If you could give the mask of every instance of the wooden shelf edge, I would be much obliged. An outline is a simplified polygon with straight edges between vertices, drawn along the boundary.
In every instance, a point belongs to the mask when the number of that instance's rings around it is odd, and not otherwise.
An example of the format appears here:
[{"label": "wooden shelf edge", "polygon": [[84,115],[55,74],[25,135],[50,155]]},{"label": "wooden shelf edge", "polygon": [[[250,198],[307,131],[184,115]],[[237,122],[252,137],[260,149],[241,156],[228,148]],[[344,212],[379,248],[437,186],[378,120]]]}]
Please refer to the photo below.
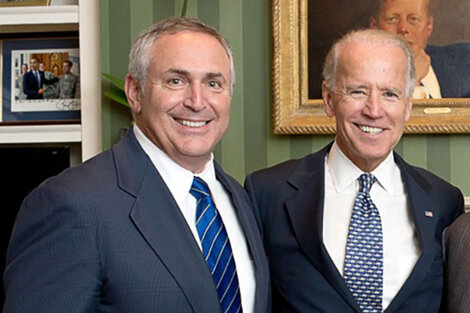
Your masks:
[{"label": "wooden shelf edge", "polygon": [[75,142],[81,142],[82,133],[81,132],[81,124],[60,124],[56,125],[36,125],[0,126],[0,144],[31,143]]},{"label": "wooden shelf edge", "polygon": [[49,24],[78,24],[79,20],[78,5],[62,5],[58,6],[50,6],[6,7],[0,7],[0,26],[15,25]]}]

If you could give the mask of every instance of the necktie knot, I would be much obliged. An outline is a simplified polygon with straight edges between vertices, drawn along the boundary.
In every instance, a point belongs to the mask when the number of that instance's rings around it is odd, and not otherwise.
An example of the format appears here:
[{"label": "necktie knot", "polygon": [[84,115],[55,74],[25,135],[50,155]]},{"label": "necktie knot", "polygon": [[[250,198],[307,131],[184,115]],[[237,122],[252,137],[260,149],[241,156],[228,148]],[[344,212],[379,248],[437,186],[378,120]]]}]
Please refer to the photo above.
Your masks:
[{"label": "necktie knot", "polygon": [[368,173],[364,173],[358,178],[359,182],[359,192],[367,194],[369,194],[371,187],[377,180],[375,176],[372,174]]},{"label": "necktie knot", "polygon": [[204,197],[210,196],[210,191],[208,186],[206,182],[202,179],[200,177],[194,176],[193,182],[191,187],[190,190],[191,195],[192,195],[198,200]]}]

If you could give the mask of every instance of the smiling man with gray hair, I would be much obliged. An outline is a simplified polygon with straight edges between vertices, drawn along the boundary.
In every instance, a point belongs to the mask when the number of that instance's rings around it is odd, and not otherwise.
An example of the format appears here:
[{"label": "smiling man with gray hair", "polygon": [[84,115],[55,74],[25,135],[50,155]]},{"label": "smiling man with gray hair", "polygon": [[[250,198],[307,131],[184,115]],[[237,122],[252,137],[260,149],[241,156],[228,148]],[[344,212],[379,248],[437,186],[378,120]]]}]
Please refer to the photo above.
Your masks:
[{"label": "smiling man with gray hair", "polygon": [[151,26],[139,35],[131,50],[129,72],[126,78],[125,91],[136,122],[126,136],[110,150],[43,183],[26,198],[17,217],[8,251],[4,282],[6,293],[4,312],[40,313],[51,312],[86,313],[90,312],[157,313],[267,313],[269,304],[269,274],[262,242],[248,196],[242,187],[214,161],[213,150],[228,128],[234,79],[233,57],[227,42],[215,29],[195,19],[178,17],[166,19]]},{"label": "smiling man with gray hair", "polygon": [[326,58],[324,69],[323,93],[324,107],[327,116],[336,118],[336,136],[334,141],[318,152],[297,160],[292,160],[247,176],[245,186],[251,196],[262,232],[271,270],[272,284],[273,312],[338,313],[403,313],[438,313],[442,291],[442,232],[463,210],[463,196],[459,190],[426,170],[409,165],[393,150],[402,136],[406,121],[410,118],[415,78],[412,53],[406,42],[394,35],[380,30],[368,29],[350,32],[333,45]]}]

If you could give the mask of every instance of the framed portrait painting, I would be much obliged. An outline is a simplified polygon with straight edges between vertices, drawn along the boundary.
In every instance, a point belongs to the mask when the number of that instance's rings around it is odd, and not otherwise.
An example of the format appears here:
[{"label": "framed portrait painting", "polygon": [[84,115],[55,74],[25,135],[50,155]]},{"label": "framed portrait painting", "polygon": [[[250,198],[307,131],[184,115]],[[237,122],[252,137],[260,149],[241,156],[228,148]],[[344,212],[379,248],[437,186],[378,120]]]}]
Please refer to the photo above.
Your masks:
[{"label": "framed portrait painting", "polygon": [[2,80],[2,123],[47,123],[80,122],[80,87],[79,76],[80,62],[77,38],[55,38],[53,39],[21,39],[5,40],[1,41],[2,55],[2,67],[3,71]]},{"label": "framed portrait painting", "polygon": [[[380,21],[383,13],[377,13],[383,0],[350,1],[346,0],[329,1],[311,0],[272,0],[273,61],[273,126],[275,134],[335,134],[335,118],[328,118],[323,110],[323,102],[321,98],[322,70],[324,59],[332,44],[351,30],[379,26],[373,21]],[[412,116],[405,128],[405,133],[470,133],[470,25],[467,21],[470,13],[470,2],[466,0],[431,0],[429,9],[432,25],[430,34],[426,39],[427,43],[423,49],[430,58],[430,67],[438,83],[438,89],[431,92],[418,92],[415,88]],[[399,0],[384,0],[390,5],[403,2]],[[413,0],[425,3],[428,0]]]}]

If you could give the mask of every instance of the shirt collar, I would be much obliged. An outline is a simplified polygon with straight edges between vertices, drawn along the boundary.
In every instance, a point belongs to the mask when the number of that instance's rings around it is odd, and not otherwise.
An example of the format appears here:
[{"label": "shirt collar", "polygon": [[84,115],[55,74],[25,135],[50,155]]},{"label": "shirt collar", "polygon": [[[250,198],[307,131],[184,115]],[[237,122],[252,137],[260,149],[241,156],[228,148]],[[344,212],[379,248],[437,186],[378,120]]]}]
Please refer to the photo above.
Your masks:
[{"label": "shirt collar", "polygon": [[[357,179],[363,172],[348,158],[346,156],[337,145],[335,141],[330,150],[327,161],[327,165],[335,188],[338,193],[341,193],[354,188],[358,189]],[[377,179],[380,186],[388,193],[398,193],[403,189],[398,186],[402,186],[400,171],[393,158],[393,152],[391,152],[387,157],[372,173]]]},{"label": "shirt collar", "polygon": [[213,154],[211,154],[211,158],[206,164],[201,172],[196,175],[178,164],[146,137],[136,124],[133,127],[136,138],[142,147],[144,151],[148,156],[159,173],[173,196],[177,199],[184,199],[188,194],[192,184],[194,176],[199,176],[210,186],[214,184],[216,180],[213,158]]}]

